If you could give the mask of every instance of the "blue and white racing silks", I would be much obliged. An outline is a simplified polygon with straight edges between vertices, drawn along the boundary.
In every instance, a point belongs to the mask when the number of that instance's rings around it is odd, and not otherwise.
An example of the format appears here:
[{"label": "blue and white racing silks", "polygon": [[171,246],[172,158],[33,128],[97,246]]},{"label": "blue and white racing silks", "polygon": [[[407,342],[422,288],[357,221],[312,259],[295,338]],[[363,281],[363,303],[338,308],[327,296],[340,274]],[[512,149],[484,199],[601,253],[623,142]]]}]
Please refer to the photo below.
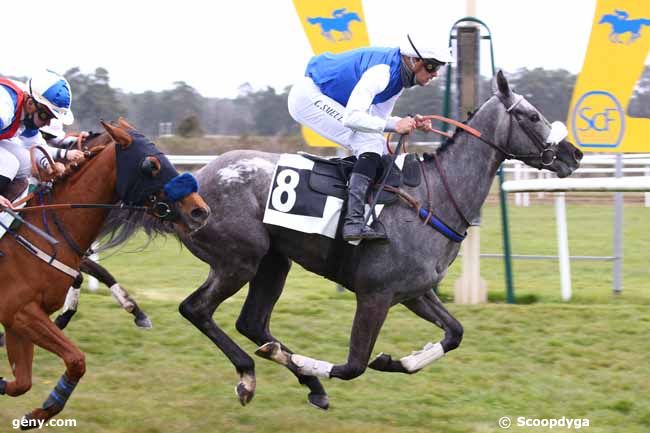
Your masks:
[{"label": "blue and white racing silks", "polygon": [[399,48],[386,48],[372,47],[358,49],[338,54],[326,53],[312,58],[309,63],[305,75],[311,78],[324,94],[335,100],[345,107],[343,122],[344,126],[361,132],[377,132],[390,131],[397,118],[389,119],[390,114],[403,88],[400,72],[401,58]]},{"label": "blue and white racing silks", "polygon": [[[16,154],[16,147],[6,142],[18,143],[23,149],[28,150],[35,145],[40,145],[44,147],[52,157],[55,157],[58,149],[46,145],[38,129],[34,128],[27,128],[22,121],[23,97],[20,93],[25,92],[25,84],[14,81],[9,82],[5,79],[0,82],[0,145],[9,149],[12,153]],[[21,169],[20,174],[25,174],[29,169],[28,165],[29,157],[16,155],[20,161]],[[43,169],[49,164],[46,158],[39,159],[39,164]]]},{"label": "blue and white racing silks", "polygon": [[20,113],[17,114],[19,102],[19,96],[16,90],[7,85],[0,83],[0,137],[8,134],[15,120],[19,122]]}]

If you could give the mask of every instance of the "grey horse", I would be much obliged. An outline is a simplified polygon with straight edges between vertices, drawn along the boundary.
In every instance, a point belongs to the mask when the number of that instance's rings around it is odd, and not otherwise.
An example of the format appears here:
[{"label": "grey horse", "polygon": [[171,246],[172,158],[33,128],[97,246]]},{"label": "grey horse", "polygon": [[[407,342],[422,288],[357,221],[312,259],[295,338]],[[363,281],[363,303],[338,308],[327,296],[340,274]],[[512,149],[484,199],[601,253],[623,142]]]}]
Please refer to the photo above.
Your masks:
[{"label": "grey horse", "polygon": [[[458,253],[461,246],[414,218],[413,209],[401,203],[385,208],[380,217],[390,239],[388,243],[364,242],[356,247],[335,277],[328,276],[356,294],[356,311],[352,327],[347,361],[336,365],[294,353],[271,334],[269,323],[274,306],[282,292],[292,260],[315,274],[328,275],[328,253],[335,241],[323,236],[303,233],[262,223],[272,175],[280,155],[247,150],[224,153],[199,171],[200,194],[213,210],[208,224],[193,235],[178,233],[179,238],[193,254],[211,267],[206,281],[180,304],[180,313],[218,346],[233,364],[240,377],[236,391],[242,406],[252,400],[256,386],[254,361],[211,318],[219,305],[249,283],[249,291],[236,324],[237,330],[260,347],[256,354],[283,364],[309,389],[308,402],[322,409],[329,408],[329,399],[318,377],[348,380],[358,377],[369,367],[380,371],[414,373],[459,346],[463,335],[463,327],[447,310],[432,290],[441,280]],[[505,77],[499,71],[494,86],[495,94],[476,111],[467,124],[483,133],[481,138],[457,131],[452,142],[437,151],[438,169],[431,158],[423,163],[425,181],[418,187],[404,189],[422,203],[427,201],[427,183],[437,216],[462,234],[478,214],[504,158],[517,158],[536,168],[547,168],[561,177],[569,176],[578,166],[583,153],[563,138],[554,143],[545,142],[552,130],[551,124],[523,97],[512,92]],[[400,359],[382,354],[369,363],[370,356],[389,309],[400,302],[421,318],[443,329],[444,339]],[[141,221],[148,234],[170,230],[146,219]],[[444,171],[449,190],[457,200],[451,200],[439,171]],[[451,201],[457,201],[459,209],[455,209]],[[122,226],[135,228],[136,223]]]}]

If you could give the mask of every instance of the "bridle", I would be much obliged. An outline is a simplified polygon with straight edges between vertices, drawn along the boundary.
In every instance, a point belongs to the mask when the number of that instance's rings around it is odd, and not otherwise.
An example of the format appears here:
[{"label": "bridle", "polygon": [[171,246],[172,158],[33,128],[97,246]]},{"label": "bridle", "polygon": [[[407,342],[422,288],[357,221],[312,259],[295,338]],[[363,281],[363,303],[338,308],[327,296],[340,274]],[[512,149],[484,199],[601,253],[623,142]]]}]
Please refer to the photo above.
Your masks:
[{"label": "bridle", "polygon": [[[485,143],[504,155],[505,159],[516,159],[524,161],[535,159],[539,159],[544,167],[551,166],[556,159],[560,141],[556,143],[548,142],[525,123],[515,109],[525,98],[521,96],[510,105],[500,95],[494,94],[505,107],[508,118],[508,132],[505,147],[483,137],[481,132],[466,124],[442,116],[434,115],[421,116],[422,119],[439,120],[456,126],[459,131],[463,131]],[[400,189],[382,185],[384,189],[395,193],[413,207],[425,224],[431,223],[436,229],[453,241],[460,242],[464,239],[465,235],[456,231],[433,214],[432,210],[433,204],[430,189],[421,160],[420,165],[425,182],[428,208],[424,208],[416,199]],[[539,151],[539,153],[515,154],[506,149],[510,147],[515,121]],[[467,218],[456,201],[441,165],[435,153],[429,156],[434,162],[437,169],[440,174],[443,185],[456,212],[466,226],[470,226],[471,222]],[[447,137],[452,138],[448,133],[431,128],[431,131]],[[405,136],[403,135],[397,148],[395,155],[399,152],[399,148]]]},{"label": "bridle", "polygon": [[[494,148],[504,155],[506,159],[515,159],[525,161],[536,159],[540,160],[543,167],[549,167],[557,158],[558,149],[559,143],[548,143],[528,125],[522,119],[520,115],[515,109],[525,98],[521,96],[517,99],[509,106],[501,96],[495,95],[505,107],[509,122],[507,139],[504,147],[479,136],[477,138]],[[539,151],[539,153],[519,154],[515,154],[506,150],[509,148],[514,126],[513,116],[517,124]]]}]

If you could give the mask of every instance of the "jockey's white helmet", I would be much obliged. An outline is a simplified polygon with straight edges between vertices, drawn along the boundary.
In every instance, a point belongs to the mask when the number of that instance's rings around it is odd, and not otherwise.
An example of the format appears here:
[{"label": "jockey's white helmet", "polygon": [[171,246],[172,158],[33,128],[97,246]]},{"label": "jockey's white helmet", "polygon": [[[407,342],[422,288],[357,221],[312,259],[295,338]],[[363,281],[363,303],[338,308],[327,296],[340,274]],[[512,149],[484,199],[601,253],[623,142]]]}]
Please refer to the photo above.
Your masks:
[{"label": "jockey's white helmet", "polygon": [[444,64],[453,62],[453,58],[449,47],[445,44],[439,43],[431,36],[427,36],[409,33],[405,35],[400,45],[400,53],[403,55],[416,58],[427,59],[431,59]]},{"label": "jockey's white helmet", "polygon": [[46,106],[56,118],[61,120],[64,125],[71,125],[74,121],[74,117],[70,108],[71,104],[71,92],[69,83],[64,77],[50,70],[45,70],[37,73],[30,78],[27,83],[27,91],[37,102]]}]

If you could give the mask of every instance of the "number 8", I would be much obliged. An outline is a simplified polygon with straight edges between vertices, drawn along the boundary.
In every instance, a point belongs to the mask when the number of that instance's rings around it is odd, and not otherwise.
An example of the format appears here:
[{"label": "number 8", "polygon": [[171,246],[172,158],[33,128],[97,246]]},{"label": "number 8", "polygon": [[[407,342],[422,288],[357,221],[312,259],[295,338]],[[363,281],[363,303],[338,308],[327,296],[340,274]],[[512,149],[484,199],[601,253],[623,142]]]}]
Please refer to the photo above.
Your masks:
[{"label": "number 8", "polygon": [[[297,171],[289,169],[283,169],[277,176],[277,185],[272,192],[271,202],[274,208],[281,212],[289,212],[295,204],[296,200],[296,194],[295,189],[298,184],[300,179],[299,174]],[[287,200],[283,202],[282,197],[285,192],[287,196]]]}]

